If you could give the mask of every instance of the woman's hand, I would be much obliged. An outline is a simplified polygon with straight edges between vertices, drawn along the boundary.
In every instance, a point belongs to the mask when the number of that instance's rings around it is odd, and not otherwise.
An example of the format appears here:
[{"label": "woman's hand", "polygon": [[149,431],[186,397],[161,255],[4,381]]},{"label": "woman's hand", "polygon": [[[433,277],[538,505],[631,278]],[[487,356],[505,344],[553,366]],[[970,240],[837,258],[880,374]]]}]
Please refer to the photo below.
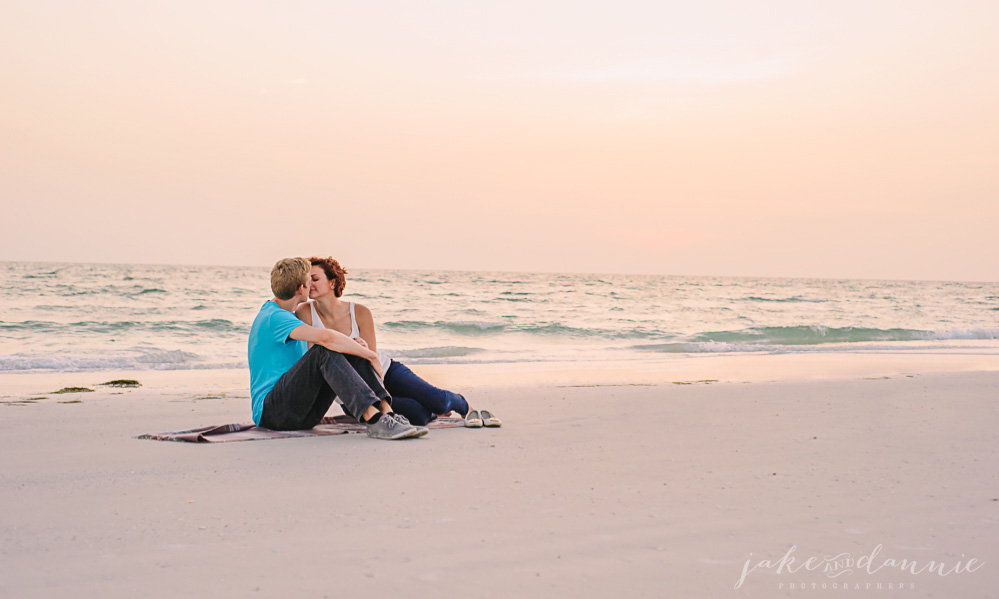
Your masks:
[{"label": "woman's hand", "polygon": [[[384,368],[377,354],[376,353],[374,358],[368,358],[380,379],[384,379]],[[352,340],[367,350],[369,347],[366,341],[360,337],[353,337]]]},{"label": "woman's hand", "polygon": [[376,353],[375,357],[368,359],[380,380],[381,379],[384,380],[384,370],[381,362]]}]

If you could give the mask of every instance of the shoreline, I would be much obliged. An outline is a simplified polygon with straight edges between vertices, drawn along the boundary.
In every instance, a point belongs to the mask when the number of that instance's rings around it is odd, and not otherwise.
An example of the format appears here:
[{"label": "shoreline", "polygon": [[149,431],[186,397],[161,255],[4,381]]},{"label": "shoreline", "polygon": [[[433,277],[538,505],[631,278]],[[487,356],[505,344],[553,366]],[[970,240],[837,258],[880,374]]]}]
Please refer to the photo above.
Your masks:
[{"label": "shoreline", "polygon": [[[999,372],[999,354],[926,350],[899,352],[744,354],[687,354],[646,360],[551,362],[518,362],[467,364],[420,364],[410,366],[421,376],[437,386],[470,390],[527,386],[566,387],[686,384],[691,383],[739,383],[829,381],[871,378],[890,378],[932,373],[961,372]],[[101,391],[100,383],[118,379],[138,379],[146,392],[169,392],[173,389],[248,395],[249,369],[137,370],[62,372],[0,373],[0,399],[47,395],[63,387],[82,386]]]}]

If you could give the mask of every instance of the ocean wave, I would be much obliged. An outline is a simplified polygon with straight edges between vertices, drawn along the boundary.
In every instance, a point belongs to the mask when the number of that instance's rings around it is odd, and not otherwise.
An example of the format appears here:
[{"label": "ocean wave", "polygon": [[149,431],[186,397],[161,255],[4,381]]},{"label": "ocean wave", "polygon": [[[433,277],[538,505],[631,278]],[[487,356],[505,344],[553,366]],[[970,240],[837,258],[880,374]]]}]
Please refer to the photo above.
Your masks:
[{"label": "ocean wave", "polygon": [[999,328],[978,327],[974,327],[970,329],[958,329],[927,331],[914,331],[915,339],[924,340],[946,340],[950,339],[977,340],[994,340],[999,339]]},{"label": "ocean wave", "polygon": [[250,329],[243,325],[239,325],[229,320],[216,318],[196,321],[168,321],[147,323],[150,328],[154,330],[183,330],[195,332],[211,331],[212,332],[219,332],[248,333]]},{"label": "ocean wave", "polygon": [[702,353],[747,352],[771,352],[780,351],[783,346],[740,344],[717,342],[684,342],[632,345],[628,349],[647,352],[666,353]]},{"label": "ocean wave", "polygon": [[469,336],[520,334],[542,338],[589,339],[660,339],[676,336],[669,333],[653,329],[639,327],[619,328],[576,327],[562,324],[558,322],[547,322],[516,324],[491,321],[392,321],[382,326],[395,332],[446,332]]},{"label": "ocean wave", "polygon": [[795,296],[788,298],[766,298],[755,296],[750,296],[742,299],[745,301],[771,302],[782,303],[798,302],[817,303],[825,303],[831,301],[827,299],[813,298],[808,298],[800,296]]},{"label": "ocean wave", "polygon": [[194,321],[181,320],[161,321],[140,321],[132,320],[110,321],[80,321],[69,323],[60,323],[49,321],[0,322],[0,331],[28,331],[36,333],[67,332],[75,335],[85,333],[110,334],[137,331],[161,332],[168,331],[195,334],[199,332],[228,333],[247,333],[249,327],[218,318]]},{"label": "ocean wave", "polygon": [[500,333],[508,327],[506,323],[491,321],[437,321],[433,322],[417,321],[394,321],[383,324],[385,328],[403,331],[417,331],[429,329],[441,329],[456,333],[469,334],[489,334]]},{"label": "ocean wave", "polygon": [[0,372],[48,370],[63,372],[116,370],[183,369],[214,368],[221,368],[225,365],[206,363],[202,357],[197,354],[180,350],[174,350],[139,348],[111,352],[105,351],[83,352],[72,354],[61,352],[55,355],[49,354],[26,353],[7,355],[0,355]]},{"label": "ocean wave", "polygon": [[55,277],[63,269],[58,269],[50,272],[32,273],[22,275],[22,279],[45,279]]},{"label": "ocean wave", "polygon": [[967,329],[936,330],[858,328],[850,327],[834,328],[817,326],[751,328],[737,331],[724,331],[698,334],[684,340],[652,344],[642,344],[631,346],[634,350],[673,353],[743,352],[805,351],[810,348],[841,350],[855,344],[872,344],[888,342],[893,345],[870,346],[880,348],[896,348],[905,347],[905,342],[914,342],[962,340],[999,340],[999,328],[975,327]]},{"label": "ocean wave", "polygon": [[965,339],[999,339],[999,328],[976,327],[968,329],[939,330],[935,331],[899,328],[887,329],[855,327],[827,327],[819,325],[776,327],[759,327],[733,331],[722,331],[702,333],[692,336],[689,340],[696,343],[711,342],[788,345],[808,345],[834,343],[849,343],[883,341],[903,341]]},{"label": "ocean wave", "polygon": [[386,354],[391,358],[396,359],[443,358],[451,358],[468,356],[486,351],[485,349],[469,347],[449,346],[433,347],[406,350],[386,350]]},{"label": "ocean wave", "polygon": [[29,321],[15,322],[6,322],[0,321],[0,330],[7,331],[27,331],[44,330],[55,326],[59,326],[58,323],[47,321],[43,321],[27,320]]},{"label": "ocean wave", "polygon": [[[636,336],[632,333],[621,331],[614,331],[607,329],[573,327],[555,323],[544,323],[546,324],[526,325],[522,325],[515,328],[518,332],[547,336],[583,338],[592,337],[603,337],[612,338],[620,336],[629,337]],[[645,335],[637,335],[642,338]]]},{"label": "ocean wave", "polygon": [[[894,343],[834,344],[824,345],[801,345],[797,346],[758,344],[739,344],[716,342],[704,343],[671,343],[634,345],[623,349],[645,352],[677,354],[722,353],[766,353],[777,354],[800,353],[839,353],[881,351],[934,350],[954,350],[953,346],[941,344],[933,345]],[[976,349],[994,351],[994,347],[979,347],[971,348],[962,346],[963,349]]]}]

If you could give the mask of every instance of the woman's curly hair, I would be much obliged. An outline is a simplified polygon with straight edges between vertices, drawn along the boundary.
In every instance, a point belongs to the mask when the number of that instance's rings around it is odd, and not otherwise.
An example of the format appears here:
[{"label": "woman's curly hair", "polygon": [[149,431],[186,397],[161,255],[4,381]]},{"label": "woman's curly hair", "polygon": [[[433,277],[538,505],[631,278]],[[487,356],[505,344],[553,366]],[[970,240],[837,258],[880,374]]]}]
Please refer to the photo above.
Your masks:
[{"label": "woman's curly hair", "polygon": [[348,271],[341,266],[338,261],[330,257],[323,258],[314,256],[309,258],[311,265],[315,266],[319,266],[323,269],[326,276],[333,285],[333,290],[336,297],[341,297],[345,288]]}]

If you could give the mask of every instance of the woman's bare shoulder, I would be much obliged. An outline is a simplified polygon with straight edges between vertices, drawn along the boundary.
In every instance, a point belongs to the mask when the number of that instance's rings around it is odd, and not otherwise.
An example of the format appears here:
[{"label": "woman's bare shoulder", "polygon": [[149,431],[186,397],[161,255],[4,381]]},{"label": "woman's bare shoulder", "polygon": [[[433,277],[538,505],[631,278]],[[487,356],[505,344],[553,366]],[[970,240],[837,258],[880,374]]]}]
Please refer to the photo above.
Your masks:
[{"label": "woman's bare shoulder", "polygon": [[301,304],[295,311],[295,315],[301,320],[305,322],[311,321],[311,309],[310,304],[307,302]]}]

